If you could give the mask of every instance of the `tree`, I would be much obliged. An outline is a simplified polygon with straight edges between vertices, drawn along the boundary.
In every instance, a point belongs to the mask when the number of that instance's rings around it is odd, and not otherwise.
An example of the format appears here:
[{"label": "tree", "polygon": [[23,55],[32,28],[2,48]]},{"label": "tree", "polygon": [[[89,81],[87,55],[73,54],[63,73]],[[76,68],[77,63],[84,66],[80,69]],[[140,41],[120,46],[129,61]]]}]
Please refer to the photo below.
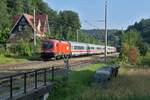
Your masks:
[{"label": "tree", "polygon": [[24,4],[23,0],[6,0],[7,2],[7,9],[10,14],[11,18],[12,17],[16,15],[22,14],[24,11]]},{"label": "tree", "polygon": [[59,14],[59,20],[58,24],[60,28],[62,33],[61,33],[63,37],[65,40],[69,40],[68,34],[70,34],[74,36],[76,35],[76,32],[79,28],[80,30],[81,25],[80,24],[80,20],[78,14],[76,12],[70,11],[64,10],[66,11],[61,11]]},{"label": "tree", "polygon": [[10,25],[9,23],[10,19],[9,21],[9,15],[7,11],[7,2],[4,0],[0,0],[0,30],[2,30],[4,28],[8,27]]},{"label": "tree", "polygon": [[135,30],[128,30],[130,31],[126,31],[122,36],[122,42],[125,43],[129,44],[130,47],[134,47],[141,41],[140,34],[140,33]]},{"label": "tree", "polygon": [[129,44],[125,43],[122,43],[122,47],[120,55],[120,59],[124,62],[126,62],[124,63],[128,62],[128,58],[129,48]]},{"label": "tree", "polygon": [[138,50],[136,49],[138,46],[138,45],[141,41],[140,35],[139,32],[138,32],[135,30],[128,30],[130,31],[125,31],[127,32],[123,33],[122,38],[122,48],[120,58],[121,56],[122,61],[127,62],[129,61],[133,64],[135,64],[137,60],[138,54]]},{"label": "tree", "polygon": [[9,28],[6,28],[0,31],[0,44],[6,44],[6,43],[8,39],[10,34],[9,33],[10,29],[9,31]]},{"label": "tree", "polygon": [[135,24],[128,27],[127,32],[129,30],[133,30],[134,29],[138,31],[142,37],[143,38],[143,42],[145,42],[150,43],[150,33],[149,35],[150,31],[150,18],[148,19],[143,19],[139,22],[136,22]]},{"label": "tree", "polygon": [[0,12],[0,44],[2,44],[6,46],[7,39],[9,38],[9,28],[10,24],[9,21],[10,23],[9,16],[9,15],[7,11],[7,2],[4,0],[0,0],[0,9],[1,7]]}]

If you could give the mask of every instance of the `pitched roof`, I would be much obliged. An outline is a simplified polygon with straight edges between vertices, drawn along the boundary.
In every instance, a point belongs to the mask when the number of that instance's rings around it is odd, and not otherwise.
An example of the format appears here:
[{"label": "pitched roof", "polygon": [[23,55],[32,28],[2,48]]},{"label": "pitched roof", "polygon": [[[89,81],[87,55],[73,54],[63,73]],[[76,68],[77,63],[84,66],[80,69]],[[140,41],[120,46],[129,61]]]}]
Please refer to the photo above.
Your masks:
[{"label": "pitched roof", "polygon": [[30,25],[38,34],[39,35],[43,36],[45,32],[48,32],[48,25],[47,27],[46,23],[48,20],[48,15],[46,14],[37,14],[35,17],[35,26],[36,26],[34,29],[34,17],[31,15],[27,14],[23,14],[21,15],[17,15],[13,17],[13,24],[14,28],[13,26],[12,31],[18,23],[22,17],[23,16],[24,16]]}]

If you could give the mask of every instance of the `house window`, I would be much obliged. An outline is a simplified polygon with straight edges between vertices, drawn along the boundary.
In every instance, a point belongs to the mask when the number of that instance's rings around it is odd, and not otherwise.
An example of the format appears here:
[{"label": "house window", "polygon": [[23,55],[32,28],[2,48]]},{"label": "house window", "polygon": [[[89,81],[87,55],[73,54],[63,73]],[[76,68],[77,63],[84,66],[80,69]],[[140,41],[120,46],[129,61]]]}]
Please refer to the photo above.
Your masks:
[{"label": "house window", "polygon": [[25,31],[26,29],[25,25],[19,25],[19,29],[17,30],[21,31]]},{"label": "house window", "polygon": [[18,30],[21,31],[22,31],[22,26],[20,24]]}]

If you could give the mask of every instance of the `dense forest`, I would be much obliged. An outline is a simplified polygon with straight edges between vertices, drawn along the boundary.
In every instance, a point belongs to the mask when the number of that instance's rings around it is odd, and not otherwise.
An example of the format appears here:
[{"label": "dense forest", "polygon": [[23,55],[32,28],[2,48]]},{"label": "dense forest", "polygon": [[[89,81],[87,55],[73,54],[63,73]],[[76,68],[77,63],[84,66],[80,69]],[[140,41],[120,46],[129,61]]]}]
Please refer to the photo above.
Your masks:
[{"label": "dense forest", "polygon": [[[104,44],[105,38],[105,30],[103,29],[93,29],[91,30],[81,30],[84,32],[92,36],[97,40],[101,42],[103,44]],[[118,30],[112,29],[108,29],[108,44],[111,45],[115,46],[116,45],[119,43],[120,39],[119,35],[117,33],[120,31]]]},{"label": "dense forest", "polygon": [[135,30],[139,32],[142,37],[142,41],[144,42],[148,42],[146,43],[150,44],[150,19],[143,19],[139,22],[137,22],[133,25],[130,25],[127,30],[127,31],[130,30]]}]

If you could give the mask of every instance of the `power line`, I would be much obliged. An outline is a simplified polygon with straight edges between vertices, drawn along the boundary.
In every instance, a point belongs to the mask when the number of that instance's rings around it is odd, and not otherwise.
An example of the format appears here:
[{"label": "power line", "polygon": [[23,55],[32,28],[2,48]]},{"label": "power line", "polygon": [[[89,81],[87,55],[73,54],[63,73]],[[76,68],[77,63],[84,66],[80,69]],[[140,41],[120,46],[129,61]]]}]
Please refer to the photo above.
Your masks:
[{"label": "power line", "polygon": [[86,20],[84,22],[90,26],[95,28],[99,28],[97,27]]}]

